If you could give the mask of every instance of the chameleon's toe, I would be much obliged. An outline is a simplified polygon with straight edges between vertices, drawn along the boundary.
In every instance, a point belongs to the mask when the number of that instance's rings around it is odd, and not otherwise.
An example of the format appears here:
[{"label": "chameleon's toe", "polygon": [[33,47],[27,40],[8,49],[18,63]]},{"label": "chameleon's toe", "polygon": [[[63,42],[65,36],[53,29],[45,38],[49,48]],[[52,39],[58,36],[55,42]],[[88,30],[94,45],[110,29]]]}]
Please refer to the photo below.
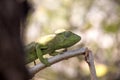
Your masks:
[{"label": "chameleon's toe", "polygon": [[49,63],[47,58],[43,58],[45,59],[40,61],[47,66],[50,66],[50,63]]}]

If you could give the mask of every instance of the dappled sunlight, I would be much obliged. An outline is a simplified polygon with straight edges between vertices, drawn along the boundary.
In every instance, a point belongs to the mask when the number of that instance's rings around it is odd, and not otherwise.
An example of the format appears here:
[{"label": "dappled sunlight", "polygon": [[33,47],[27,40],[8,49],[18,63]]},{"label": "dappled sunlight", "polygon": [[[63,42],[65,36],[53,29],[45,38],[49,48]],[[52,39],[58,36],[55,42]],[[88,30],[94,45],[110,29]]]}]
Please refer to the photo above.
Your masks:
[{"label": "dappled sunlight", "polygon": [[[99,38],[99,44],[98,42],[99,46],[101,46],[103,48],[111,48],[109,47],[113,46],[114,42],[113,37],[109,35],[105,34],[103,36],[102,34]],[[104,40],[104,41],[103,42],[103,40]]]},{"label": "dappled sunlight", "polygon": [[102,77],[106,75],[108,71],[108,67],[106,65],[102,64],[98,64],[100,63],[96,64],[96,72],[98,77]]},{"label": "dappled sunlight", "polygon": [[[110,80],[110,78],[111,74],[113,76],[111,80],[115,80],[119,79],[120,76],[117,76],[117,77],[112,74],[115,73],[115,75],[120,75],[120,73],[117,73],[117,69],[119,72],[120,68],[119,70],[120,65],[118,65],[118,64],[120,60],[119,58],[120,54],[119,55],[120,49],[120,37],[119,39],[120,33],[120,12],[119,14],[120,8],[119,3],[118,3],[114,0],[98,0],[100,1],[94,0],[32,0],[34,7],[34,11],[29,17],[28,23],[27,25],[26,32],[25,36],[26,36],[25,42],[26,44],[39,39],[43,36],[53,33],[55,33],[58,29],[62,29],[69,30],[75,33],[80,36],[81,36],[81,41],[75,45],[67,49],[69,50],[78,48],[83,47],[87,47],[92,50],[94,54],[96,70],[97,70],[97,76],[102,80]],[[37,75],[35,80],[86,80],[90,77],[90,73],[88,65],[85,62],[83,58],[79,60],[77,59],[78,55],[77,57],[63,61],[53,65],[50,67],[40,72]],[[114,65],[114,68],[111,72],[111,66],[113,67]],[[42,40],[44,42],[48,40]],[[49,76],[47,75],[52,74]]]},{"label": "dappled sunlight", "polygon": [[[95,63],[96,71],[96,73],[98,77],[102,77],[106,75],[108,71],[108,68],[105,64]],[[88,65],[85,61],[82,61],[80,64],[80,68],[82,69],[80,69],[83,73],[83,74],[88,76],[89,74],[90,76],[90,71]]]}]

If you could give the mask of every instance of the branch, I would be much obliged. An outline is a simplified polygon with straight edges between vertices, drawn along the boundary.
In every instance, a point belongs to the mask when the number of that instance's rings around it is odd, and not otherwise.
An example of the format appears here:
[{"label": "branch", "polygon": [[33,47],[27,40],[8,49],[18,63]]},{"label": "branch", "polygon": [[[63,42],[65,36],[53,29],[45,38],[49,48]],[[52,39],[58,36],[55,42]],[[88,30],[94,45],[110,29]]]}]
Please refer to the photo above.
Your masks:
[{"label": "branch", "polygon": [[[91,51],[89,50],[87,49],[89,48],[80,48],[78,49],[65,52],[63,52],[63,53],[52,57],[48,59],[48,61],[50,64],[51,65],[60,61],[73,57],[79,55],[84,55],[86,59],[86,61],[88,64],[91,74],[91,80],[97,80],[95,68],[94,63],[94,59]],[[29,69],[30,74],[33,76],[38,72],[43,69],[47,67],[49,67],[43,64],[44,63],[40,63],[38,64],[33,67]]]},{"label": "branch", "polygon": [[91,80],[97,80],[96,72],[94,64],[94,58],[92,52],[93,51],[87,50],[85,54],[85,57],[86,61],[88,64],[90,71],[91,75],[90,73],[91,77]]},{"label": "branch", "polygon": [[[85,54],[86,50],[87,52],[87,48],[80,48],[78,49],[65,52],[63,52],[63,53],[52,57],[48,59],[48,61],[50,64],[51,65],[60,61],[63,60],[73,57],[78,55],[82,55]],[[33,67],[29,69],[30,74],[33,76],[38,72],[43,69],[47,67],[49,67],[43,64],[44,63],[40,63],[38,64]]]}]

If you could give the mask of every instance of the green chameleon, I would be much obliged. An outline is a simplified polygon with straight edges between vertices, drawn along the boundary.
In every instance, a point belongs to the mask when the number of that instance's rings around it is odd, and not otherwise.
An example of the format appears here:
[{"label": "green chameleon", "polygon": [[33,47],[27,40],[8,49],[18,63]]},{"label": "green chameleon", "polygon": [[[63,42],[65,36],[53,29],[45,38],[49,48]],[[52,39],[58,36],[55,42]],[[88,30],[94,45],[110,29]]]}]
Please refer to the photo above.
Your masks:
[{"label": "green chameleon", "polygon": [[26,56],[26,64],[34,61],[37,59],[38,59],[43,63],[46,65],[49,65],[49,63],[47,59],[47,58],[42,57],[46,54],[50,54],[48,55],[54,56],[60,53],[61,52],[58,52],[55,50],[64,49],[63,51],[65,51],[68,47],[72,46],[81,40],[81,37],[76,34],[72,33],[74,32],[69,31],[65,31],[63,32],[52,35],[48,35],[44,37],[39,40],[37,41],[39,42],[33,42],[27,45],[25,49],[26,53],[27,53]]}]

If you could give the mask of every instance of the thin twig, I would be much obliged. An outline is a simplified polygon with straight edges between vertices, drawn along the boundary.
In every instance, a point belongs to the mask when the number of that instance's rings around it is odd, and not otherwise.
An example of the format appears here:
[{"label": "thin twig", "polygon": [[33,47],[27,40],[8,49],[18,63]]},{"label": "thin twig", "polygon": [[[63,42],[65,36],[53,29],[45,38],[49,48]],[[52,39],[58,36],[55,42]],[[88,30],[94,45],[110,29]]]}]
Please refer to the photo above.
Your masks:
[{"label": "thin twig", "polygon": [[[80,48],[75,50],[64,52],[61,54],[54,56],[53,57],[48,59],[48,61],[50,64],[51,65],[60,61],[63,60],[73,57],[78,55],[82,55],[85,54],[85,53],[87,49],[88,48]],[[38,72],[43,69],[47,67],[49,67],[43,64],[44,63],[40,63],[38,64],[33,67],[29,69],[30,74],[33,76]]]},{"label": "thin twig", "polygon": [[92,52],[93,51],[87,50],[85,54],[85,57],[86,61],[88,64],[90,71],[91,75],[90,73],[91,77],[91,80],[98,80],[96,74],[96,72],[94,62],[94,58]]},{"label": "thin twig", "polygon": [[[60,61],[65,60],[72,57],[79,55],[85,55],[86,61],[88,64],[90,70],[91,76],[91,80],[97,80],[96,72],[94,64],[94,60],[92,52],[89,50],[87,49],[89,48],[80,48],[78,49],[65,52],[63,52],[63,53],[52,57],[48,59],[48,61],[50,64],[51,65]],[[50,67],[43,64],[44,63],[40,63],[38,64],[33,67],[29,69],[30,74],[33,76],[38,72],[43,69],[47,67]]]}]

